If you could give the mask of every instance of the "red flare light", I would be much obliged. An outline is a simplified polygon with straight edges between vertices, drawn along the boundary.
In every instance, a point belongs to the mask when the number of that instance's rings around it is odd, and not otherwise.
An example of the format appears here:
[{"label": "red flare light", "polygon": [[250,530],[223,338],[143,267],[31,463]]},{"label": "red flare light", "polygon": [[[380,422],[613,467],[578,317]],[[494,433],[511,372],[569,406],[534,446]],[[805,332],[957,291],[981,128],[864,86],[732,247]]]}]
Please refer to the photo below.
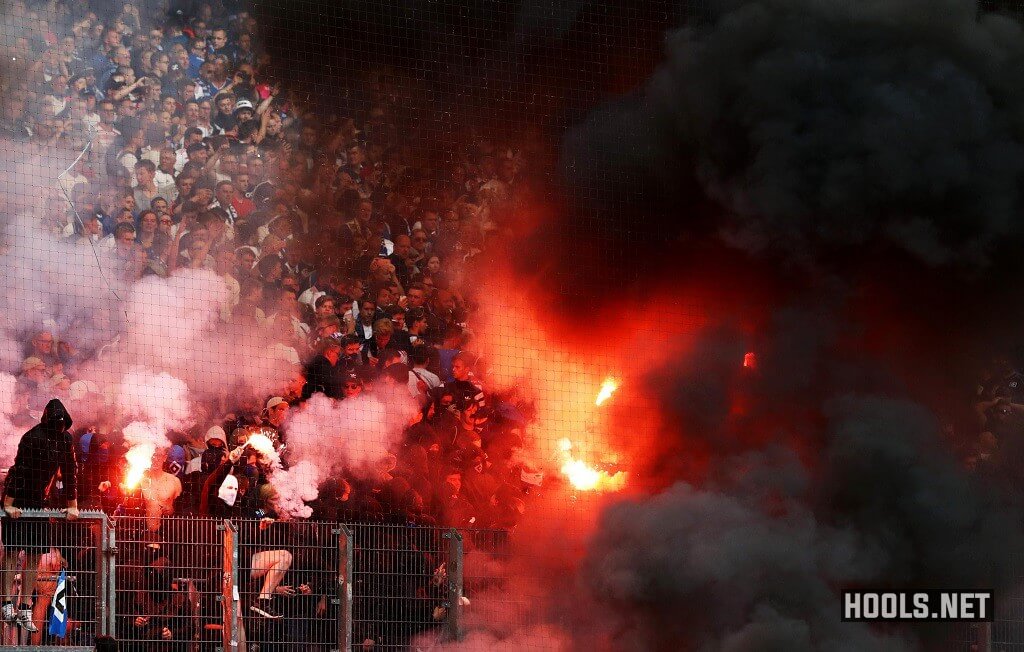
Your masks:
[{"label": "red flare light", "polygon": [[145,473],[152,465],[152,460],[155,450],[155,445],[148,443],[142,443],[134,446],[128,450],[125,454],[128,466],[122,486],[128,491],[134,490],[142,479]]},{"label": "red flare light", "polygon": [[564,438],[559,441],[559,448],[562,454],[563,462],[560,470],[574,488],[581,491],[619,491],[624,487],[627,479],[627,473],[623,471],[618,471],[611,473],[593,466],[581,459],[574,457],[573,450],[573,443],[568,438]]},{"label": "red flare light", "polygon": [[595,405],[600,406],[608,400],[619,387],[619,383],[614,377],[607,377],[602,384],[595,400]]}]

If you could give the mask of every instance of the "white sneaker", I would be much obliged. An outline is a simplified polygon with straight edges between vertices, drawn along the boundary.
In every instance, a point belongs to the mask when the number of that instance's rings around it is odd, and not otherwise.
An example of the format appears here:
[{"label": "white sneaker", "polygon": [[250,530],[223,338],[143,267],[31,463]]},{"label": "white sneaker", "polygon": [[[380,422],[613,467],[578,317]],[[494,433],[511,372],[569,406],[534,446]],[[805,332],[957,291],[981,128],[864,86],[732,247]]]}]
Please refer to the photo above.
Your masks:
[{"label": "white sneaker", "polygon": [[34,633],[38,631],[38,629],[32,619],[32,611],[29,609],[22,609],[18,611],[16,624],[30,633]]},{"label": "white sneaker", "polygon": [[4,603],[0,609],[0,620],[10,623],[15,621],[16,613],[13,603]]}]

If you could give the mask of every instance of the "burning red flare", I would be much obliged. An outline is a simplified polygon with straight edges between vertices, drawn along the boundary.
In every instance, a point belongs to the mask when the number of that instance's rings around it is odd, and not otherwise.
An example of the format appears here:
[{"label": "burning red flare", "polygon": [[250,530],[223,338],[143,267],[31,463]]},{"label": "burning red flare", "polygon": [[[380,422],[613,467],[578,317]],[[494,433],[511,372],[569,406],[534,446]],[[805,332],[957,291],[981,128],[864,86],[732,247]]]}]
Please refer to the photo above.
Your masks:
[{"label": "burning red flare", "polygon": [[142,443],[134,446],[128,450],[125,454],[128,466],[122,486],[129,491],[134,490],[142,479],[145,473],[152,465],[152,459],[155,452],[155,445],[148,443]]},{"label": "burning red flare", "polygon": [[[562,459],[561,472],[575,489],[583,491],[618,491],[624,487],[628,475],[622,471],[609,472],[603,469],[593,466],[573,452],[574,444],[569,438],[561,438],[558,443]],[[603,382],[594,401],[595,406],[600,406],[608,401],[621,384],[613,377],[609,376]]]},{"label": "burning red flare", "polygon": [[612,377],[607,377],[602,384],[595,400],[595,405],[600,406],[608,400],[619,387],[619,381]]},{"label": "burning red flare", "polygon": [[611,473],[587,464],[584,460],[574,457],[572,450],[574,446],[569,439],[564,438],[559,441],[559,447],[562,451],[563,463],[560,470],[574,488],[583,491],[620,491],[625,485],[627,474],[623,471],[618,471]]}]

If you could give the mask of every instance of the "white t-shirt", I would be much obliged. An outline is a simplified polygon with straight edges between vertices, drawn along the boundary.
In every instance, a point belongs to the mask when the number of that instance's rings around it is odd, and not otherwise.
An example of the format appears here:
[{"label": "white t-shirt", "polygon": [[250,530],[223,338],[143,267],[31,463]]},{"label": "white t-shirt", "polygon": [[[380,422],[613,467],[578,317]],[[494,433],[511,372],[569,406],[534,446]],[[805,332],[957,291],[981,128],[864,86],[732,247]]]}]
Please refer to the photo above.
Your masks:
[{"label": "white t-shirt", "polygon": [[426,384],[429,389],[433,390],[440,386],[442,383],[439,377],[432,372],[424,368],[417,367],[412,369],[410,374],[412,381],[421,380]]},{"label": "white t-shirt", "polygon": [[311,286],[300,294],[297,300],[300,303],[305,304],[313,308],[317,299],[321,296],[325,295],[327,293],[317,289],[315,286]]}]

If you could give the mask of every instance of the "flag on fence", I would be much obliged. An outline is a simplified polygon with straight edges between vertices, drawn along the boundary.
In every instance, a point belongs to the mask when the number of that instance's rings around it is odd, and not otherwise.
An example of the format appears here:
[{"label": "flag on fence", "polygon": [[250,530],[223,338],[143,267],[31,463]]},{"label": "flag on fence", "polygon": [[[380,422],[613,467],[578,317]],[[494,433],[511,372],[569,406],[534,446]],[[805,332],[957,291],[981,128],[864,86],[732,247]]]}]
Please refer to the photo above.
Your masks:
[{"label": "flag on fence", "polygon": [[57,584],[52,604],[53,608],[49,626],[49,634],[63,638],[66,637],[68,616],[67,607],[66,570],[62,568]]}]

